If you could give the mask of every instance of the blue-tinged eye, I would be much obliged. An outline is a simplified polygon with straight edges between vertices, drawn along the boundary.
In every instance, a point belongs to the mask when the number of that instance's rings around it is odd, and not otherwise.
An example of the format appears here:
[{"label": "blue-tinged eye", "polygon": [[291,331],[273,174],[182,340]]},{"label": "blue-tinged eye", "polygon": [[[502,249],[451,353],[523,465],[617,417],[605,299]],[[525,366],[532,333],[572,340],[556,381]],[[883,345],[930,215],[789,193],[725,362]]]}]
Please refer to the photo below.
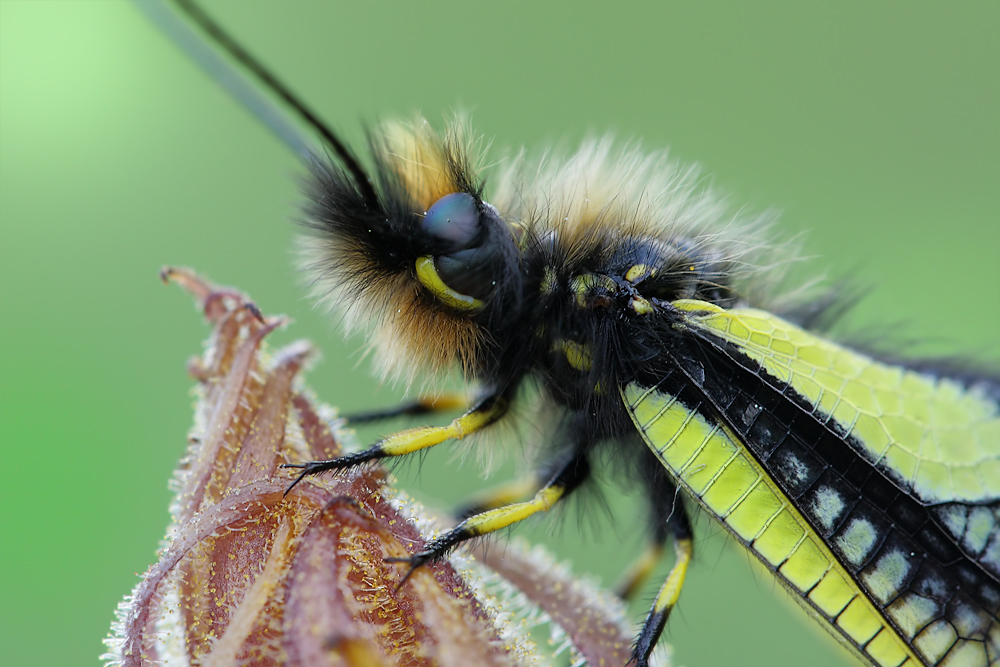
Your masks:
[{"label": "blue-tinged eye", "polygon": [[505,226],[495,208],[467,193],[462,192],[447,195],[439,199],[425,214],[420,229],[426,236],[429,253],[420,259],[415,274],[422,284],[442,301],[457,308],[464,309],[473,307],[464,305],[463,298],[475,300],[476,308],[489,299],[495,289],[498,279],[504,276],[508,266],[507,251],[512,238],[503,232]]},{"label": "blue-tinged eye", "polygon": [[446,243],[456,250],[472,247],[480,240],[482,229],[480,222],[480,212],[474,197],[466,193],[453,193],[440,198],[426,213],[421,224],[421,229],[436,240]]}]

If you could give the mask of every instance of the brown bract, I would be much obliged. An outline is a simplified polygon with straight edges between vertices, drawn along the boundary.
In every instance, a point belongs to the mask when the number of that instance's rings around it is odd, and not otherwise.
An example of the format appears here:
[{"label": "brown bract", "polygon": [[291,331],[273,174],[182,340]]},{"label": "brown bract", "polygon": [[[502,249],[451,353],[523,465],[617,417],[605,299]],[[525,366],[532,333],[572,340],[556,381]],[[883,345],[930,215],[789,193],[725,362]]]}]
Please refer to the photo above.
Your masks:
[{"label": "brown bract", "polygon": [[163,279],[178,283],[194,295],[214,331],[204,354],[189,364],[200,394],[189,449],[174,478],[173,524],[158,559],[119,608],[118,620],[108,641],[107,663],[135,667],[151,665],[280,665],[337,666],[454,665],[458,666],[548,664],[526,633],[532,622],[554,620],[579,656],[593,665],[625,665],[631,638],[621,619],[620,608],[594,587],[573,579],[566,570],[535,550],[495,545],[484,557],[501,578],[462,554],[416,571],[403,586],[398,586],[408,567],[384,562],[419,550],[436,520],[387,484],[387,473],[377,465],[325,478],[308,478],[284,496],[292,477],[278,465],[341,455],[344,436],[330,429],[332,409],[316,405],[296,377],[311,354],[310,344],[298,342],[272,353],[264,345],[265,336],[286,322],[281,317],[265,318],[247,297],[233,290],[214,287],[187,270],[164,269]]}]

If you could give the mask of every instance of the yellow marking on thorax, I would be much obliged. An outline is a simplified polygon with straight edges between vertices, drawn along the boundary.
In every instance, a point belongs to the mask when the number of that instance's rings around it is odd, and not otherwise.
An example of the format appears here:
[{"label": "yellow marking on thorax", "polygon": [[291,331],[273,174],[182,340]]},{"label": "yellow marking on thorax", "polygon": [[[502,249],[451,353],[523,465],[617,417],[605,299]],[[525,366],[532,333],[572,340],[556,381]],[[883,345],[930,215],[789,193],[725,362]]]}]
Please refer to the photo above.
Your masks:
[{"label": "yellow marking on thorax", "polygon": [[860,590],[832,552],[754,458],[724,426],[710,424],[700,415],[684,406],[671,396],[632,384],[624,388],[622,394],[631,417],[646,443],[682,487],[719,520],[790,590],[810,614],[825,621],[839,639],[863,658],[881,666],[917,665],[919,661],[913,651],[897,633],[864,592]]},{"label": "yellow marking on thorax", "polygon": [[590,371],[592,364],[592,352],[590,346],[565,339],[561,339],[556,341],[553,347],[554,351],[560,352],[564,354],[568,363],[575,369],[584,372]]},{"label": "yellow marking on thorax", "polygon": [[864,450],[860,452],[871,464],[883,464],[896,473],[916,497],[926,502],[958,501],[975,502],[1000,497],[1000,406],[975,389],[970,390],[949,379],[937,378],[875,360],[812,334],[768,312],[749,308],[725,310],[706,302],[687,300],[674,302],[673,306],[690,312],[689,325],[711,333],[737,346],[745,355],[759,363],[768,374],[791,387],[860,442]]},{"label": "yellow marking on thorax", "polygon": [[480,300],[459,293],[449,287],[442,281],[435,268],[433,258],[429,256],[417,258],[415,264],[417,280],[439,300],[446,305],[461,310],[475,310],[481,308],[483,304]]}]

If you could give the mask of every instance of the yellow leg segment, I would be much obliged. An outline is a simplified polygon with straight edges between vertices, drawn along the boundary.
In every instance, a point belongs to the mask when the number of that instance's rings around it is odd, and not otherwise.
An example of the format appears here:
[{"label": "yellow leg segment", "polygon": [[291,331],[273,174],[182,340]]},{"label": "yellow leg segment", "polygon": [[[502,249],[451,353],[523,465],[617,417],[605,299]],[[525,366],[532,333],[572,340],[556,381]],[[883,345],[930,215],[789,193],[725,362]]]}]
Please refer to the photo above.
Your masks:
[{"label": "yellow leg segment", "polygon": [[693,548],[691,539],[676,539],[675,546],[676,562],[660,590],[653,607],[653,613],[668,615],[677,602],[686,577],[687,570],[693,556]]},{"label": "yellow leg segment", "polygon": [[539,512],[546,511],[564,496],[565,490],[563,486],[548,486],[538,491],[532,500],[514,504],[487,511],[469,518],[458,527],[472,536],[482,536],[496,531],[523,520]]},{"label": "yellow leg segment", "polygon": [[499,397],[487,408],[474,410],[452,421],[447,427],[420,427],[399,432],[384,439],[375,446],[383,457],[404,455],[439,444],[449,439],[461,439],[484,428],[501,417],[507,411],[507,402]]},{"label": "yellow leg segment", "polygon": [[442,557],[451,549],[467,540],[489,534],[523,520],[539,512],[546,511],[585,481],[590,475],[589,463],[582,453],[577,453],[554,473],[544,487],[538,491],[531,500],[492,509],[470,517],[451,530],[428,542],[423,550],[406,558],[391,558],[387,562],[406,562],[411,567],[401,581],[401,586],[416,568]]},{"label": "yellow leg segment", "polygon": [[675,551],[677,558],[676,562],[660,590],[655,602],[648,615],[636,643],[633,653],[633,659],[638,667],[648,667],[649,659],[669,616],[679,597],[693,553],[693,545],[690,537],[675,537]]},{"label": "yellow leg segment", "polygon": [[399,432],[388,437],[365,450],[334,459],[300,464],[283,464],[281,468],[294,468],[302,471],[286,491],[286,495],[306,476],[332,470],[348,469],[370,461],[412,453],[441,443],[449,439],[459,439],[483,429],[499,419],[507,412],[508,406],[506,399],[500,396],[491,396],[478,404],[478,406],[461,417],[455,419],[446,427],[420,427]]},{"label": "yellow leg segment", "polygon": [[509,481],[475,495],[470,498],[455,512],[455,516],[463,519],[490,510],[498,508],[518,502],[534,494],[542,484],[537,477],[532,476],[522,479]]}]

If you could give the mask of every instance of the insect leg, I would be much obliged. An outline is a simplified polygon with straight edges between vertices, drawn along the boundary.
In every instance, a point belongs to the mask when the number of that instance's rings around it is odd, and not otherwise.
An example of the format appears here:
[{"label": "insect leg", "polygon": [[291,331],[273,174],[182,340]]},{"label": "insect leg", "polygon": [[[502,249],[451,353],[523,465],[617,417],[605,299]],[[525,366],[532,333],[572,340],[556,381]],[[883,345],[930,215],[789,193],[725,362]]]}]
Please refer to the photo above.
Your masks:
[{"label": "insect leg", "polygon": [[677,561],[665,580],[645,621],[633,651],[633,659],[638,667],[648,667],[649,658],[662,632],[671,611],[677,603],[693,553],[690,519],[679,500],[670,521],[670,531],[674,538],[674,547]]},{"label": "insect leg", "polygon": [[469,402],[464,394],[454,393],[449,393],[436,396],[419,397],[415,400],[406,402],[392,408],[348,415],[343,417],[351,426],[385,420],[401,416],[412,416],[451,411],[466,410],[470,407]]},{"label": "insect leg", "polygon": [[625,572],[614,589],[618,596],[626,600],[631,599],[641,588],[661,560],[675,521],[687,522],[684,508],[676,487],[663,466],[643,443],[637,441],[634,446],[641,448],[636,474],[644,481],[648,501],[650,532],[649,543],[640,556]]},{"label": "insect leg", "polygon": [[517,479],[502,483],[481,493],[476,494],[469,498],[453,512],[453,516],[463,520],[486,511],[498,508],[518,502],[534,494],[544,482],[538,475],[532,475],[521,479]]},{"label": "insect leg", "polygon": [[571,456],[555,470],[548,480],[535,494],[533,498],[527,501],[508,505],[485,511],[467,518],[451,530],[428,542],[424,550],[406,558],[388,559],[388,562],[405,562],[410,564],[410,569],[401,581],[400,586],[418,567],[442,557],[452,549],[463,542],[476,537],[484,536],[517,523],[537,513],[546,511],[567,496],[590,476],[590,467],[583,450],[574,450]]},{"label": "insect leg", "polygon": [[650,576],[662,557],[665,547],[667,536],[666,524],[662,524],[656,531],[641,555],[630,565],[614,588],[616,595],[624,600],[631,600]]},{"label": "insect leg", "polygon": [[301,473],[287,489],[286,494],[306,476],[330,470],[347,469],[367,462],[389,457],[401,456],[434,446],[450,439],[461,439],[486,427],[501,418],[508,411],[508,400],[501,395],[493,394],[484,399],[464,415],[453,420],[449,425],[440,427],[420,427],[399,432],[385,438],[367,449],[334,459],[310,462],[302,464],[282,464],[282,468],[302,469]]}]

